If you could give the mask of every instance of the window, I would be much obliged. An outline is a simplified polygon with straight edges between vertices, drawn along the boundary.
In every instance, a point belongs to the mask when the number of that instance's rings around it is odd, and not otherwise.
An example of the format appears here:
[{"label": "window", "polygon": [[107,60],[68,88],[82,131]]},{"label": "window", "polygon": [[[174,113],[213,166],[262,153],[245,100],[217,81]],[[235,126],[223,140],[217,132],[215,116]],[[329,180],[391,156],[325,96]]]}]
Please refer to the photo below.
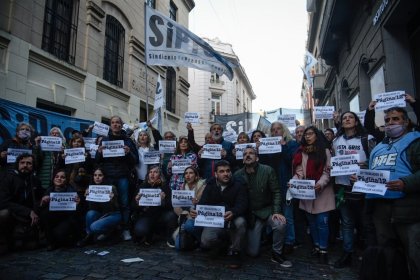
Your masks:
[{"label": "window", "polygon": [[104,65],[103,78],[109,82],[121,88],[123,84],[124,53],[125,39],[125,31],[122,25],[111,15],[107,15],[106,22],[105,42],[105,46]]},{"label": "window", "polygon": [[39,99],[37,99],[36,104],[36,108],[43,109],[48,111],[57,113],[65,115],[70,116],[74,115],[75,109],[65,106],[61,106],[45,100]]},{"label": "window", "polygon": [[[385,83],[384,71],[384,67],[383,65],[371,76],[370,81],[371,92],[372,100],[374,100],[375,94],[386,92]],[[375,113],[375,122],[378,126],[383,125],[384,125],[384,113],[383,111],[379,111]]]},{"label": "window", "polygon": [[176,15],[177,17],[177,8],[175,4],[171,1],[170,0],[170,5],[169,16],[172,20],[176,21],[177,20]]},{"label": "window", "polygon": [[220,115],[221,113],[221,99],[220,95],[212,94],[211,102],[211,106],[212,112],[214,115]]},{"label": "window", "polygon": [[154,9],[156,9],[156,0],[146,0],[146,5],[147,5],[153,8]]},{"label": "window", "polygon": [[54,55],[58,58],[73,64],[75,63],[76,42],[78,15],[79,4],[78,0],[47,0],[45,7],[44,22],[42,42],[42,49]]},{"label": "window", "polygon": [[175,114],[176,90],[176,75],[175,70],[171,67],[170,66],[167,70],[166,77],[166,109],[171,112]]}]

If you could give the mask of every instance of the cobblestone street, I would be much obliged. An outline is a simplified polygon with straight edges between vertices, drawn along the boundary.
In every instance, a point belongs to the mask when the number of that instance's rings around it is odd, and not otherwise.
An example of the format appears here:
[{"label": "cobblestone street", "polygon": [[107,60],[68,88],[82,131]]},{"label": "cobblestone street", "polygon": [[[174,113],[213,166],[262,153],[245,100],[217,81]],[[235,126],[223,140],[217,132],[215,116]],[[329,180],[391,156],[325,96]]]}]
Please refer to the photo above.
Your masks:
[{"label": "cobblestone street", "polygon": [[[131,242],[120,242],[120,243],[108,246],[95,245],[84,248],[64,248],[49,252],[44,249],[12,253],[0,257],[0,279],[64,279],[68,280],[85,279],[245,279],[291,279],[295,280],[302,279],[357,279],[357,263],[354,268],[336,269],[331,265],[338,256],[341,243],[334,246],[330,253],[330,265],[321,265],[317,263],[317,259],[309,256],[310,246],[299,247],[287,258],[293,262],[294,267],[286,269],[270,261],[269,247],[265,246],[261,257],[255,259],[245,258],[242,268],[234,270],[227,267],[225,259],[221,258],[214,260],[209,258],[207,254],[199,251],[180,253],[162,243],[155,244],[150,247],[140,246]],[[145,262],[124,263],[120,260],[135,257],[141,257]],[[109,254],[103,256],[92,254],[84,254],[87,250],[104,251],[109,251]]]}]

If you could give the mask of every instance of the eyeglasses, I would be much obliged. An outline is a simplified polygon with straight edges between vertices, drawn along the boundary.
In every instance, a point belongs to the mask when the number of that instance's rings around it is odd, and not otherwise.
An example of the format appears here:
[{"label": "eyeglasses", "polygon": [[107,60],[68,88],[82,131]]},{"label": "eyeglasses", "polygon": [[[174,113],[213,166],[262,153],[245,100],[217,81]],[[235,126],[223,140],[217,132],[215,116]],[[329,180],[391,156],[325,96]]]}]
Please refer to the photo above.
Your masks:
[{"label": "eyeglasses", "polygon": [[306,132],[304,135],[304,137],[309,137],[315,135],[315,133],[313,132]]}]

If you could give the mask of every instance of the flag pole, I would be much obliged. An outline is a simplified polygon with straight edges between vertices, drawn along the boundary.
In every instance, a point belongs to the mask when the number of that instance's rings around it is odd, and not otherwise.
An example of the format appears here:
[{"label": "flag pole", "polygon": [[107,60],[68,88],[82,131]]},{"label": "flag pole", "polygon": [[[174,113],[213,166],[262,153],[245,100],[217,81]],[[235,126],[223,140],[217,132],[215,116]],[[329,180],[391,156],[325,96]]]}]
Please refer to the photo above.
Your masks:
[{"label": "flag pole", "polygon": [[[145,70],[145,83],[146,97],[146,121],[149,120],[149,102],[148,83],[148,68],[147,61],[146,48],[145,51],[145,58],[144,62]],[[147,4],[145,0],[144,5],[144,25],[146,28],[146,22],[147,24],[146,17],[146,6]],[[146,47],[146,41],[147,39],[146,34],[146,30],[144,33],[144,37],[145,49]]]}]

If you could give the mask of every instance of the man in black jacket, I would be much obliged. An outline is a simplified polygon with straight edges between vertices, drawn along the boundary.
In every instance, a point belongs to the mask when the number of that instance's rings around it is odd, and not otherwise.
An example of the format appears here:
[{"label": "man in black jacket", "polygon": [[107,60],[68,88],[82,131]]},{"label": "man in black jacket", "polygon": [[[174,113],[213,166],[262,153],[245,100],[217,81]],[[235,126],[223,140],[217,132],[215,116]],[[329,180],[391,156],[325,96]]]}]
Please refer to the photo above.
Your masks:
[{"label": "man in black jacket", "polygon": [[[29,237],[37,238],[37,227],[39,223],[39,204],[44,192],[40,180],[34,175],[33,170],[35,169],[34,162],[34,156],[30,154],[22,154],[17,157],[16,164],[16,169],[8,173],[2,182],[0,189],[0,229],[2,233],[8,240],[9,245],[15,243],[12,239],[15,232],[21,235],[29,235],[20,237],[24,238]],[[18,227],[22,230],[17,230]],[[19,236],[14,237],[19,238]]]},{"label": "man in black jacket", "polygon": [[[208,227],[204,227],[201,238],[201,247],[207,249],[222,249],[226,243],[228,234],[231,242],[228,253],[231,258],[231,268],[236,268],[240,266],[240,253],[241,245],[245,237],[246,231],[246,222],[244,217],[247,211],[248,204],[247,189],[241,182],[232,178],[232,174],[229,162],[220,159],[215,165],[215,177],[208,180],[206,187],[199,202],[199,205],[225,206],[225,211],[224,218],[225,224],[225,228]],[[197,212],[193,209],[190,214],[194,219],[197,215]]]}]

